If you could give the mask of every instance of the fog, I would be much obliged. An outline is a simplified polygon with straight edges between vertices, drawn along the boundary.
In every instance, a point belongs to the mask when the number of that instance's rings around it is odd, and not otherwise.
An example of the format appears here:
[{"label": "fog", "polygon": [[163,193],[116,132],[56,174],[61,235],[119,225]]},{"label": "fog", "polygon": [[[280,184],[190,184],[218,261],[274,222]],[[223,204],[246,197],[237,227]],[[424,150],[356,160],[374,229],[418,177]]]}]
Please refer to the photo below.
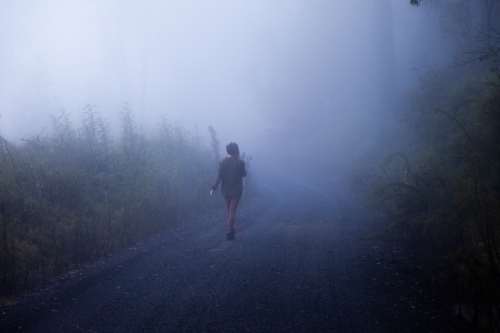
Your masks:
[{"label": "fog", "polygon": [[65,109],[70,113],[75,124],[80,124],[85,106],[90,104],[110,121],[114,129],[118,128],[119,113],[125,102],[131,107],[138,123],[147,130],[153,130],[161,115],[174,122],[180,122],[187,130],[205,135],[209,124],[215,128],[223,145],[230,141],[236,141],[242,150],[252,154],[255,161],[279,161],[301,165],[336,165],[356,153],[368,150],[381,131],[379,122],[387,118],[399,96],[415,84],[419,69],[448,67],[452,52],[452,46],[441,36],[432,9],[410,7],[409,1],[390,0],[338,1],[165,1],[3,0],[0,6],[0,132],[10,140],[50,130],[50,115]]}]

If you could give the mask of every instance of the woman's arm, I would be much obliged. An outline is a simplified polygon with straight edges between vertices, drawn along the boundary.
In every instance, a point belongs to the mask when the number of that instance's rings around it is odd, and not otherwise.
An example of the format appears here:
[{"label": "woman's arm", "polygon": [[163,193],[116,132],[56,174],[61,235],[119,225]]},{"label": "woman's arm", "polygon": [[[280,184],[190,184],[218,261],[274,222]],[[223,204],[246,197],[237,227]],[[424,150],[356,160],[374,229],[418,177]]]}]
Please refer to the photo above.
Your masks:
[{"label": "woman's arm", "polygon": [[213,183],[211,187],[210,194],[212,195],[213,193],[217,188],[221,180],[221,176],[220,176],[219,172],[218,172]]},{"label": "woman's arm", "polygon": [[221,179],[222,169],[222,161],[220,161],[219,164],[217,173],[213,183],[211,187],[210,194],[211,195],[213,195],[213,193],[217,188],[222,178]]}]

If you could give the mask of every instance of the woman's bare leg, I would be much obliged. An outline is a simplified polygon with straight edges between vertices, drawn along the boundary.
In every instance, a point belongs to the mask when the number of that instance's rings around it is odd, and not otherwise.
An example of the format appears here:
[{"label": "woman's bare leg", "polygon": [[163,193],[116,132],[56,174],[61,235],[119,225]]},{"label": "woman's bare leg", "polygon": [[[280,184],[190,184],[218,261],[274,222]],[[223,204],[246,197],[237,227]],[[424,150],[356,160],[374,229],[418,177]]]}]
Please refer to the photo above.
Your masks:
[{"label": "woman's bare leg", "polygon": [[239,199],[233,199],[229,200],[225,200],[225,202],[228,214],[228,233],[230,233],[234,232],[234,227],[235,215],[236,211],[239,201]]}]

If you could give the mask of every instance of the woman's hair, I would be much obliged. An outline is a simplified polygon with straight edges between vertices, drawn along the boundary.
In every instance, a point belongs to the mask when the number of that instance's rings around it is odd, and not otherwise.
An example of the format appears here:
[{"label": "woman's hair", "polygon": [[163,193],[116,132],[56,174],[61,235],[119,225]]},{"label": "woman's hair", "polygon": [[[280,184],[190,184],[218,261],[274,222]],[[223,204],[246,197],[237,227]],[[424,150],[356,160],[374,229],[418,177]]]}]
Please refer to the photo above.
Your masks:
[{"label": "woman's hair", "polygon": [[228,154],[235,157],[239,157],[239,148],[237,144],[233,142],[231,142],[226,146],[226,150]]}]

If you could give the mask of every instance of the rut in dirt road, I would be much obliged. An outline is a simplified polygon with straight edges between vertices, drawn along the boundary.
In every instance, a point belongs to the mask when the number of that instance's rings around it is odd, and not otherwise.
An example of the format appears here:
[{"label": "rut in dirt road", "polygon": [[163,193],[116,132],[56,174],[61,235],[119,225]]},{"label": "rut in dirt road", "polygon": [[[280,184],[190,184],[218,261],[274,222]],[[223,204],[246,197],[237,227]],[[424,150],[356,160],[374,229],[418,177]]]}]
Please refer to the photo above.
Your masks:
[{"label": "rut in dirt road", "polygon": [[422,296],[420,291],[390,263],[389,252],[359,237],[367,217],[361,208],[350,204],[341,195],[329,194],[313,186],[275,177],[260,180],[259,195],[255,200],[242,200],[237,216],[235,241],[227,241],[222,201],[220,209],[188,221],[177,229],[168,231],[146,243],[122,252],[89,269],[76,273],[65,281],[36,296],[28,297],[20,304],[7,308],[0,323],[4,331],[27,332],[450,332],[466,332],[470,328],[454,320],[448,308],[431,307]]}]

